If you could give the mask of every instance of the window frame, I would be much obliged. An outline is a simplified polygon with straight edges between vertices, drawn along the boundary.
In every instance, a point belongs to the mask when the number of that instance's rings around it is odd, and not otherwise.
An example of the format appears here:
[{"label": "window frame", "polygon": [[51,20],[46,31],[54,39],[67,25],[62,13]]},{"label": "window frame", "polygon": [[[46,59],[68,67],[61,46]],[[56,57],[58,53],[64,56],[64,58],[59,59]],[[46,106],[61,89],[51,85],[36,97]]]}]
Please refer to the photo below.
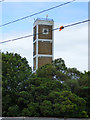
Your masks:
[{"label": "window frame", "polygon": [[[49,29],[47,28],[43,28],[42,30],[42,34],[49,34]],[[47,32],[46,33],[43,31],[47,30]]]}]

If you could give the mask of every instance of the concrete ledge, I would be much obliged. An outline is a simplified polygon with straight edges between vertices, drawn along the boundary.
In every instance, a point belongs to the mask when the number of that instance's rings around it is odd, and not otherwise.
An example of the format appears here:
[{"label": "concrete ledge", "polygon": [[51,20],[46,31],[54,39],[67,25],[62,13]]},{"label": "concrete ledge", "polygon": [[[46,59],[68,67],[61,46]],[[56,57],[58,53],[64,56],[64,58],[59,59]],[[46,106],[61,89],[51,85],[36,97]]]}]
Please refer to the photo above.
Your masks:
[{"label": "concrete ledge", "polygon": [[2,117],[2,119],[0,120],[90,120],[90,118],[55,118],[41,117]]}]

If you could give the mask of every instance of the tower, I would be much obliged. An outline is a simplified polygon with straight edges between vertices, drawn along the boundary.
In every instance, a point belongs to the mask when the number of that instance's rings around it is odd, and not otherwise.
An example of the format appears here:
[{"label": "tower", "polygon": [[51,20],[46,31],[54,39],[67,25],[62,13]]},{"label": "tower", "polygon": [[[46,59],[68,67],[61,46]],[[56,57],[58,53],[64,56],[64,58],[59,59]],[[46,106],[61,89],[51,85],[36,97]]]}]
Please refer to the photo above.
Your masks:
[{"label": "tower", "polygon": [[34,35],[33,40],[33,71],[35,71],[40,67],[46,64],[48,64],[52,62],[53,58],[53,31],[52,31],[54,23],[53,19],[49,19],[47,18],[45,19],[39,18],[35,20],[33,26],[33,31]]}]

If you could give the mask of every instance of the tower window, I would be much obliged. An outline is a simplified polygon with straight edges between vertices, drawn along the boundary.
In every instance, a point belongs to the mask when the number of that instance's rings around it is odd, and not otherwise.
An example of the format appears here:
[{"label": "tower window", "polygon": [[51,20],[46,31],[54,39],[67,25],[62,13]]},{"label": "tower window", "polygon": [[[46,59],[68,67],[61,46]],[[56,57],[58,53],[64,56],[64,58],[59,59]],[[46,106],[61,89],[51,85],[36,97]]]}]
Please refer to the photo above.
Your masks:
[{"label": "tower window", "polygon": [[43,34],[48,34],[49,33],[49,29],[47,28],[43,28],[42,33]]}]

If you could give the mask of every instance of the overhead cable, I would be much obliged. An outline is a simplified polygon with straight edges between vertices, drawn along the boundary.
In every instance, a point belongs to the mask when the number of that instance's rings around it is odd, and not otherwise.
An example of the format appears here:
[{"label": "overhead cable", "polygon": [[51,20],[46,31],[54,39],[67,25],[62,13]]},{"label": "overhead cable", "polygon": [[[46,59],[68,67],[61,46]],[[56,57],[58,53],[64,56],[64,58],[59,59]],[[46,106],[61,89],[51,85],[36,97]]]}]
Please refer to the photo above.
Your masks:
[{"label": "overhead cable", "polygon": [[40,14],[53,9],[63,6],[72,2],[76,1],[77,0],[73,0],[62,4],[60,4],[56,6],[43,10],[39,12],[37,12],[33,14],[20,18],[9,22],[5,23],[1,25],[0,26],[1,27],[14,23],[25,19],[28,18],[29,18],[36,15]]},{"label": "overhead cable", "polygon": [[[64,28],[73,26],[83,23],[90,21],[90,20],[83,20],[85,21],[78,22],[71,24],[64,26],[63,25]],[[55,30],[60,29],[60,27],[58,28],[52,29]]]},{"label": "overhead cable", "polygon": [[[16,38],[13,39],[0,42],[0,44],[7,43],[8,42],[15,41],[21,39],[27,38],[32,36],[42,34],[43,32],[42,33],[38,33],[29,35]],[[73,26],[84,23],[90,21],[90,20],[85,20],[83,21],[71,24],[64,26],[63,27],[65,28]],[[60,29],[60,26],[59,28],[55,28],[51,30],[52,31]],[[50,32],[51,31],[49,31],[49,32]]]},{"label": "overhead cable", "polygon": [[0,0],[0,2],[6,1],[4,0]]}]

